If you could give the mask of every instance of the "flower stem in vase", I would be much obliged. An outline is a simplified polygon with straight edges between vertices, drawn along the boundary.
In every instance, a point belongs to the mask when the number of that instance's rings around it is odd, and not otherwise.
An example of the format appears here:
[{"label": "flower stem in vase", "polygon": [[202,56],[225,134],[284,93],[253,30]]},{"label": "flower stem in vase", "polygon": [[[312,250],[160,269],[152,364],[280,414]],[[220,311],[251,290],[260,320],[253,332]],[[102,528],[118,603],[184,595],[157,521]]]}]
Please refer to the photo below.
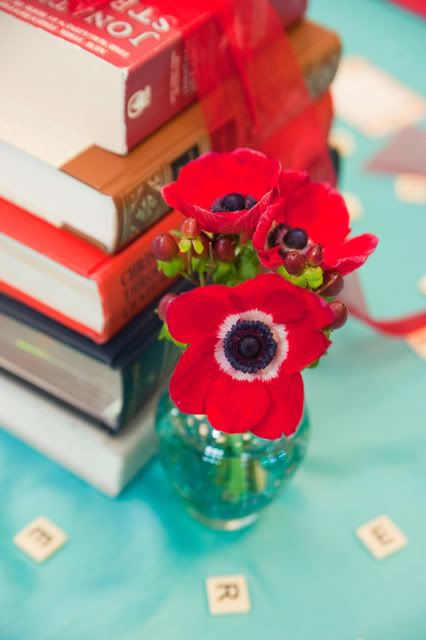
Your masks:
[{"label": "flower stem in vase", "polygon": [[256,493],[263,490],[266,484],[267,477],[265,471],[258,460],[254,458],[244,451],[245,447],[245,441],[242,434],[229,434],[225,436],[226,442],[224,447],[225,451],[225,455],[220,463],[216,477],[216,483],[223,487],[223,499],[229,502],[237,502],[241,500],[242,496],[252,493]]}]

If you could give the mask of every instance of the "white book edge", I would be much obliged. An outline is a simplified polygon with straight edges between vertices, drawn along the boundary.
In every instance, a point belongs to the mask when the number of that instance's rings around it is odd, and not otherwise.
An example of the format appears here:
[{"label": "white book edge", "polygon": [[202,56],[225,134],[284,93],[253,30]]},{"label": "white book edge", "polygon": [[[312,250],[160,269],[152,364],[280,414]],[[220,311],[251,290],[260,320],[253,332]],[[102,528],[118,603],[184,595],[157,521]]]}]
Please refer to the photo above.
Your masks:
[{"label": "white book edge", "polygon": [[[117,66],[56,35],[1,10],[2,5],[19,16],[23,9],[11,0],[3,0],[0,4],[0,59],[2,63],[2,79],[0,94],[16,104],[30,106],[33,112],[60,126],[75,130],[82,139],[91,139],[93,143],[122,155],[127,153],[125,110],[125,95],[128,69]],[[17,42],[24,44],[18,48]],[[96,78],[96,87],[92,85]]]},{"label": "white book edge", "polygon": [[84,480],[109,497],[116,497],[125,486],[153,456],[156,450],[156,440],[154,432],[154,424],[158,395],[154,396],[150,402],[133,420],[122,433],[112,436],[81,416],[72,413],[65,408],[14,379],[0,372],[0,427]]},{"label": "white book edge", "polygon": [[61,170],[61,166],[90,146],[90,142],[62,129],[27,111],[12,104],[0,96],[0,196],[57,227],[71,228],[112,252],[118,240],[120,223],[116,204],[112,196],[103,193]]}]

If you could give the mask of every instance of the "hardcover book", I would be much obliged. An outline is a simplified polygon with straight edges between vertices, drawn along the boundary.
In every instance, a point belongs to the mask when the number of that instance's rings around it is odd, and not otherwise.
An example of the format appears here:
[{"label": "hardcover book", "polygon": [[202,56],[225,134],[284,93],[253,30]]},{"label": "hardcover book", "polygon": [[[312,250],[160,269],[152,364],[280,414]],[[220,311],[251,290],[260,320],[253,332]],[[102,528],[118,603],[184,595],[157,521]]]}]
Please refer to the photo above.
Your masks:
[{"label": "hardcover book", "polygon": [[[156,313],[157,301],[137,316],[106,345],[99,345],[9,297],[0,294],[0,367],[9,373],[23,380],[114,432],[119,431],[146,404],[153,393],[171,371],[176,361],[178,351],[169,342],[158,340],[161,323]],[[173,288],[177,293],[184,286],[180,283]]]},{"label": "hardcover book", "polygon": [[146,407],[139,412],[124,431],[114,436],[101,429],[94,428],[91,422],[59,405],[18,380],[0,371],[0,427],[64,467],[108,496],[115,497],[152,457],[156,450],[156,441],[153,427],[154,423],[157,400],[155,395]]},{"label": "hardcover book", "polygon": [[58,229],[4,200],[0,200],[0,292],[5,293],[99,343],[106,342],[164,291],[170,287],[170,280],[158,271],[156,261],[150,252],[153,237],[180,226],[182,215],[174,211],[170,213],[124,250],[113,257],[106,256],[103,252],[67,231]]},{"label": "hardcover book", "polygon": [[[184,24],[178,25],[176,19],[157,8],[135,0],[111,0],[106,7],[94,9],[82,15],[70,15],[66,0],[0,0],[0,58],[2,62],[2,79],[0,94],[12,102],[74,132],[91,143],[120,154],[126,152],[195,100],[196,88],[190,69],[181,31],[194,33],[203,28],[217,42],[218,35],[211,11],[201,10]],[[306,0],[273,0],[284,27],[302,15],[306,5]],[[256,40],[260,43],[266,39],[261,22],[256,26]],[[211,54],[208,64],[213,65],[215,61]],[[96,77],[96,90],[91,89]],[[16,42],[25,43],[17,48]]]},{"label": "hardcover book", "polygon": [[[174,180],[181,166],[211,148],[222,150],[233,145],[233,116],[230,112],[210,138],[205,123],[201,107],[195,103],[173,119],[123,157],[89,144],[81,137],[68,133],[39,117],[12,106],[10,102],[0,101],[0,196],[9,200],[58,227],[64,227],[85,238],[109,253],[114,253],[125,246],[168,211],[166,204],[162,201],[160,191],[163,185]],[[327,90],[336,71],[340,55],[340,42],[336,34],[311,22],[303,21],[290,30],[289,36],[304,74],[312,97],[319,101]]]}]

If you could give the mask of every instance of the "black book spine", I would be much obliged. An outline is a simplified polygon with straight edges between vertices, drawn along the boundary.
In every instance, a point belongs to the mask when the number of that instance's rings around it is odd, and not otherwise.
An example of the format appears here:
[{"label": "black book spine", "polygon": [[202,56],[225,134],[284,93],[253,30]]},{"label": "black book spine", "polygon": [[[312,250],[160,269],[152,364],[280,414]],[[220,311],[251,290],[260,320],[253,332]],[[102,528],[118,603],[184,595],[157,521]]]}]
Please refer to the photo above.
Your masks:
[{"label": "black book spine", "polygon": [[152,340],[147,348],[135,359],[122,369],[122,383],[123,407],[117,422],[117,431],[123,428],[148,401],[160,386],[166,384],[180,354],[179,350],[170,343],[156,337]]}]

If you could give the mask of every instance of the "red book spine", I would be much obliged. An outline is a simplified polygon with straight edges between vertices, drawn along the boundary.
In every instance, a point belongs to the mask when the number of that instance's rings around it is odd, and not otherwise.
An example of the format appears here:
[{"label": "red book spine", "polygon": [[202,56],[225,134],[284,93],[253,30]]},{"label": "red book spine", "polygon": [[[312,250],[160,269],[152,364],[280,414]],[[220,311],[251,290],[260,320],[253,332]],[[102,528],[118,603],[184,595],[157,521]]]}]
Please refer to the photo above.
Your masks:
[{"label": "red book spine", "polygon": [[2,279],[0,274],[0,290],[79,333],[88,337],[98,343],[105,343],[128,322],[170,286],[171,281],[158,271],[156,263],[151,253],[151,245],[154,237],[179,226],[183,217],[177,212],[171,212],[120,253],[112,257],[106,255],[97,248],[64,230],[59,229],[4,200],[0,200],[0,232],[35,252],[45,256],[55,264],[60,265],[73,272],[96,282],[102,305],[104,324],[100,333],[83,324],[75,317],[70,317],[58,311],[55,307],[47,305],[31,295],[30,280],[24,290],[18,289]]},{"label": "red book spine", "polygon": [[93,274],[93,278],[97,283],[102,302],[105,321],[104,329],[101,334],[94,337],[96,342],[103,343],[107,341],[135,316],[171,285],[171,280],[158,271],[156,261],[151,252],[152,242],[155,236],[179,227],[183,216],[177,212],[172,212],[147,231],[136,241],[130,245],[122,252],[116,255],[112,260],[108,261]]},{"label": "red book spine", "polygon": [[136,67],[131,68],[126,84],[125,99],[126,145],[129,150],[135,147],[138,143],[171,119],[195,100],[196,93],[193,81],[189,80],[189,68],[184,68],[184,51],[183,42],[179,39],[176,43],[161,49],[157,54]]}]

